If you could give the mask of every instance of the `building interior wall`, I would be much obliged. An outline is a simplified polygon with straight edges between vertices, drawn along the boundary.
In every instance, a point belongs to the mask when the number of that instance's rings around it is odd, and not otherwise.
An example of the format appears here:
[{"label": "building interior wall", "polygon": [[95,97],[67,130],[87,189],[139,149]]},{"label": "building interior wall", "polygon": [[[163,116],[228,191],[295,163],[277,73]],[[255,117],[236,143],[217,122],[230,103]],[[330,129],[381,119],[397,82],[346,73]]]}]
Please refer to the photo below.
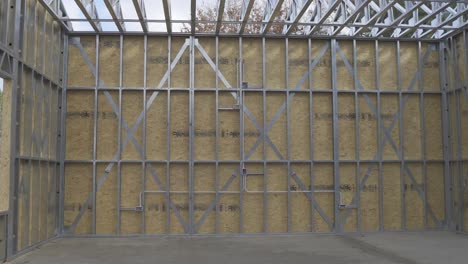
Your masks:
[{"label": "building interior wall", "polygon": [[467,31],[465,31],[447,40],[443,43],[445,56],[445,81],[447,112],[448,120],[447,125],[449,132],[450,142],[447,149],[450,172],[451,187],[453,185],[453,217],[455,229],[460,232],[468,233],[468,134],[466,131],[468,128],[468,58],[467,54],[468,44]]},{"label": "building interior wall", "polygon": [[64,185],[64,234],[71,235],[198,234],[383,231],[441,229],[446,225],[442,109],[443,91],[441,87],[438,42],[364,41],[250,38],[196,38],[137,36],[73,36],[69,38]]},{"label": "building interior wall", "polygon": [[0,2],[0,74],[5,80],[4,102],[3,121],[9,120],[8,124],[4,125],[2,138],[9,141],[2,141],[1,163],[2,185],[0,192],[2,220],[8,226],[5,241],[7,256],[11,256],[20,252],[24,252],[58,235],[58,206],[60,154],[60,129],[63,59],[64,37],[60,25],[36,0],[9,0]]}]

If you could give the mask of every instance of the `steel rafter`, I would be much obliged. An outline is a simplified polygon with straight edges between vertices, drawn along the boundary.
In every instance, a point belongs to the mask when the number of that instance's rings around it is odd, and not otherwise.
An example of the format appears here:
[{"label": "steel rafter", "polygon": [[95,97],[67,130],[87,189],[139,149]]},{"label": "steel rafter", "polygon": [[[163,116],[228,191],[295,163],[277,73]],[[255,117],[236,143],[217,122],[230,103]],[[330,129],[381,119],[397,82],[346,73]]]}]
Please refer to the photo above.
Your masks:
[{"label": "steel rafter", "polygon": [[62,18],[66,16],[66,13],[61,2],[61,0],[38,0],[38,1],[49,13],[57,22],[59,22],[66,32],[68,32],[72,31],[72,27],[70,23],[65,22]]},{"label": "steel rafter", "polygon": [[219,34],[222,24],[223,14],[224,14],[225,4],[226,0],[218,0],[217,9],[217,17],[216,30],[216,34]]},{"label": "steel rafter", "polygon": [[[465,15],[468,11],[468,5],[466,4],[458,4],[455,13],[452,12],[452,16],[449,16],[446,20],[442,21],[438,24],[436,28],[429,30],[424,33],[419,36],[423,37],[429,34],[433,34],[442,29],[446,26],[458,19],[461,19],[463,15]],[[463,25],[462,24],[461,22],[458,26],[459,26]]]},{"label": "steel rafter", "polygon": [[264,26],[262,30],[262,34],[264,35],[267,33],[276,17],[281,9],[282,3],[283,5],[284,0],[267,0],[266,2],[266,6],[264,16],[263,18]]},{"label": "steel rafter", "polygon": [[111,16],[119,31],[119,32],[123,33],[125,31],[125,27],[123,21],[122,23],[123,17],[122,12],[120,4],[120,0],[104,0],[104,2]]},{"label": "steel rafter", "polygon": [[[190,0],[190,17],[180,20],[172,20],[170,0],[162,0],[164,19],[147,19],[144,0],[132,0],[137,16],[129,18],[123,18],[120,5],[120,0],[103,0],[111,15],[112,19],[99,17],[93,0],[74,0],[86,18],[69,18],[66,13],[61,0],[39,0],[66,31],[72,34],[82,34],[86,31],[74,31],[71,27],[71,22],[89,22],[96,32],[107,34],[116,32],[102,32],[100,26],[101,22],[114,22],[117,26],[118,32],[125,33],[124,22],[139,22],[142,28],[141,34],[185,36],[193,35],[202,36],[263,36],[272,35],[285,37],[290,36],[308,38],[313,36],[326,38],[333,37],[366,38],[375,39],[379,38],[400,39],[441,39],[462,28],[466,23],[466,19],[468,0],[401,0],[397,1],[389,0],[288,0],[289,7],[284,8],[285,0],[243,0],[241,4],[238,19],[228,23],[239,26],[239,31],[235,34],[222,31],[223,19],[227,4],[226,0],[218,0],[212,4],[214,12],[207,16],[203,16],[203,20],[197,17],[198,13],[204,11],[197,9],[197,0]],[[260,22],[250,16],[256,4],[264,4],[263,17]],[[166,23],[167,32],[154,32],[149,29],[148,23]],[[172,23],[184,23],[190,26],[190,31],[173,32]],[[202,29],[197,30],[197,23],[214,24],[216,29],[205,33]],[[246,27],[256,25],[261,27],[260,32],[254,31],[245,31]],[[275,30],[271,32],[271,26],[282,27],[282,31]],[[137,35],[141,32],[131,32]],[[298,28],[302,29],[296,32]]]},{"label": "steel rafter", "polygon": [[196,0],[191,0],[191,22],[190,20],[191,28],[191,33],[192,35],[195,34],[196,18]]},{"label": "steel rafter", "polygon": [[[327,5],[328,8],[324,14],[325,15],[318,16],[320,17],[318,23],[310,30],[309,35],[311,35],[321,28],[322,24],[324,24],[327,19],[329,19],[333,12],[335,12],[336,8],[344,1],[342,0],[335,0],[331,5]],[[322,3],[325,3],[323,0]]]},{"label": "steel rafter", "polygon": [[101,28],[96,9],[96,7],[93,0],[75,0],[75,2],[92,27],[97,33],[101,31]]},{"label": "steel rafter", "polygon": [[172,32],[171,21],[171,12],[170,1],[168,0],[163,0],[162,3],[163,3],[163,7],[165,19],[167,31],[170,34]]},{"label": "steel rafter", "polygon": [[291,22],[293,24],[289,25],[287,23],[284,27],[283,34],[290,35],[295,28],[296,28],[298,23],[313,2],[315,2],[316,6],[314,10],[314,13],[318,12],[317,11],[317,5],[318,0],[293,0],[291,8],[289,10],[288,15],[286,18],[287,22]]},{"label": "steel rafter", "polygon": [[335,36],[348,25],[353,21],[355,20],[358,15],[360,15],[364,8],[368,6],[366,5],[373,0],[365,0],[364,2],[360,3],[360,5],[355,7],[355,8],[356,9],[352,10],[352,14],[348,17],[346,19],[333,33],[333,36]]},{"label": "steel rafter", "polygon": [[374,25],[378,20],[380,18],[390,10],[393,6],[397,4],[397,2],[395,1],[390,1],[384,0],[385,3],[386,1],[386,5],[379,10],[376,14],[372,16],[369,20],[365,21],[365,25],[354,32],[354,36],[355,36],[365,28],[367,28]]},{"label": "steel rafter", "polygon": [[444,3],[446,4],[438,3],[432,3],[432,8],[430,13],[426,16],[420,20],[417,20],[417,17],[412,17],[413,21],[418,21],[414,24],[413,28],[406,29],[405,31],[398,35],[398,37],[404,36],[405,35],[410,34],[416,31],[417,32],[421,25],[425,24],[426,22],[440,13],[446,10],[452,3]]},{"label": "steel rafter", "polygon": [[[421,1],[416,4],[414,4],[408,9],[401,13],[403,14],[401,15],[392,21],[391,22],[391,23],[386,25],[389,25],[383,29],[379,32],[376,34],[372,36],[377,37],[378,37],[389,30],[393,29],[394,28],[399,25],[401,21],[402,21],[411,15],[416,10],[425,3],[422,1]],[[397,8],[400,5],[396,5]]]},{"label": "steel rafter", "polygon": [[247,23],[254,4],[254,0],[243,0],[243,2],[241,12],[241,26],[239,32],[240,36],[241,35],[244,33],[245,27]]},{"label": "steel rafter", "polygon": [[132,0],[137,14],[139,20],[144,33],[148,32],[148,28],[147,21],[146,13],[144,5],[144,2],[141,0]]}]

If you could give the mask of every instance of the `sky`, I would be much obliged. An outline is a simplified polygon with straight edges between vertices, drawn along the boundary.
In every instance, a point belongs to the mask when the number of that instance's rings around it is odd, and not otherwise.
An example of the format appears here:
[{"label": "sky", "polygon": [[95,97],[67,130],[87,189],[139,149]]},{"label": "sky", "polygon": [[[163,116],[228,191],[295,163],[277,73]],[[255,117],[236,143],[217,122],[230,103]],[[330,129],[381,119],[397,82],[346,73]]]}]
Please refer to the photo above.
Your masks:
[{"label": "sky", "polygon": [[3,80],[4,79],[0,78],[0,91],[3,91]]}]

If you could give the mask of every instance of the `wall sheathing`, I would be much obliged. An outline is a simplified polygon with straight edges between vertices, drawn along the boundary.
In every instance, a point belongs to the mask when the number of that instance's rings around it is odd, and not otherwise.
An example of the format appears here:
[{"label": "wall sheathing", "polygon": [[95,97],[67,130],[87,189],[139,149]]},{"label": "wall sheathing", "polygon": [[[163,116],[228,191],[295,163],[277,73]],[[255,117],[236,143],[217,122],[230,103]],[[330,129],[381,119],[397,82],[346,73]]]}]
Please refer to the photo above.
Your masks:
[{"label": "wall sheathing", "polygon": [[[9,108],[6,112],[11,113],[11,125],[4,127],[9,130],[8,141],[1,144],[11,144],[8,153],[2,151],[2,174],[9,174],[9,181],[4,182],[9,186],[7,195],[11,199],[6,199],[8,214],[8,257],[27,250],[40,243],[56,236],[59,212],[59,197],[60,139],[61,86],[62,80],[64,41],[61,27],[37,0],[11,0],[0,3],[0,74],[11,85],[4,88],[11,90],[5,92],[12,100],[3,106]],[[3,162],[8,154],[9,164]]]},{"label": "wall sheathing", "polygon": [[466,133],[468,126],[468,54],[468,34],[466,30],[455,36],[450,38],[443,43],[444,59],[444,65],[446,98],[446,105],[448,120],[448,133],[450,137],[448,148],[448,159],[450,167],[451,185],[453,189],[451,209],[452,209],[452,228],[460,232],[468,233],[468,133]]},{"label": "wall sheathing", "polygon": [[66,235],[199,234],[381,231],[442,229],[446,223],[442,110],[443,95],[439,73],[439,43],[403,42],[249,38],[197,38],[138,36],[71,36],[69,40],[66,121],[66,141],[64,175],[64,208],[63,229]]}]

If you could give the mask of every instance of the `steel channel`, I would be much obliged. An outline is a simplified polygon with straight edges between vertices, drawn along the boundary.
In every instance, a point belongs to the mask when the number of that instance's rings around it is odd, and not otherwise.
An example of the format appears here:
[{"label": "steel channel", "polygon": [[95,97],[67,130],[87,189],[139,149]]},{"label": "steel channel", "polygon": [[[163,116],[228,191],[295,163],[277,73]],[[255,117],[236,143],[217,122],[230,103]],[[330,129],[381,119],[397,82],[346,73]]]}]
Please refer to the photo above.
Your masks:
[{"label": "steel channel", "polygon": [[313,202],[315,198],[314,193],[314,161],[313,163],[314,157],[314,135],[313,120],[314,122],[313,115],[313,95],[312,91],[313,85],[313,80],[311,72],[311,63],[313,58],[312,53],[312,45],[310,37],[308,40],[308,64],[309,82],[308,86],[309,100],[309,124],[310,142],[309,146],[310,156],[310,162],[309,166],[310,172],[310,198],[311,196],[310,203],[310,231],[315,233],[314,206]]},{"label": "steel channel", "polygon": [[172,61],[171,56],[171,50],[172,40],[171,36],[168,36],[168,80],[167,84],[168,88],[167,93],[167,114],[166,147],[166,189],[167,194],[166,203],[166,233],[170,233],[171,228],[170,203],[171,199],[170,190],[170,179],[171,157],[170,147],[171,127],[171,89],[170,91],[171,85],[171,77],[172,73],[171,66]]},{"label": "steel channel", "polygon": [[[465,61],[464,62],[465,67],[464,68],[465,83],[463,84],[463,88],[466,96],[462,98],[464,98],[466,104],[468,101],[468,89],[468,56],[467,52],[468,48],[468,43],[467,39],[466,30],[464,30],[463,33],[463,52]],[[461,229],[463,232],[467,232],[465,222],[466,221],[465,217],[463,217],[461,225]],[[463,192],[461,193],[463,193],[467,192],[466,188],[468,188],[467,183],[461,185]],[[468,150],[464,149],[463,145],[461,143],[460,146],[462,149],[462,160],[464,161],[463,157],[464,157],[463,153]],[[462,171],[464,171],[466,165],[465,163],[467,162],[461,162],[462,164]],[[465,209],[463,206],[461,214],[464,216],[465,214]],[[466,200],[465,201],[464,199],[463,204],[465,204]]]},{"label": "steel channel", "polygon": [[268,234],[268,222],[267,218],[268,214],[268,200],[267,202],[268,197],[267,192],[268,192],[267,183],[267,166],[266,159],[267,161],[266,146],[266,137],[267,129],[266,131],[267,121],[266,123],[267,113],[266,115],[267,108],[266,104],[267,102],[266,98],[267,94],[265,90],[266,84],[266,42],[265,38],[262,38],[262,82],[263,104],[262,102],[263,108],[263,171],[264,175],[263,180],[263,232]]},{"label": "steel channel", "polygon": [[[36,85],[35,78],[35,69],[31,69],[31,76],[30,99],[29,104],[28,111],[25,111],[29,119],[28,126],[30,134],[29,135],[25,134],[25,141],[31,144],[29,147],[28,156],[29,154],[28,165],[28,179],[26,191],[28,189],[26,206],[27,212],[26,223],[27,221],[27,228],[22,227],[22,232],[28,232],[23,234],[26,239],[22,238],[22,242],[26,241],[27,245],[31,244],[31,239],[32,233],[30,229],[31,228],[32,208],[31,210],[32,204],[31,198],[32,190],[31,183],[33,175],[32,166],[32,161],[31,157],[35,156],[33,152],[33,147],[34,143],[33,140],[35,132],[35,122],[33,122],[33,115],[35,112]],[[31,22],[31,9],[26,9],[28,16],[29,22]],[[34,28],[31,29],[32,23],[29,23],[25,26],[34,33]],[[30,45],[26,51],[28,55],[31,54],[30,49]],[[34,23],[36,19],[36,13],[34,9]],[[36,43],[35,35],[33,35],[33,40],[32,42]],[[19,188],[18,190],[18,196],[20,196]],[[26,141],[27,136],[29,136],[28,141]],[[27,55],[26,55],[24,59],[27,60]],[[22,72],[24,75],[24,66]],[[35,54],[32,56],[35,57]]]},{"label": "steel channel", "polygon": [[400,190],[401,224],[401,229],[406,231],[406,193],[405,186],[406,182],[405,167],[405,155],[404,146],[405,142],[404,131],[404,124],[403,120],[404,116],[404,104],[402,96],[403,86],[402,87],[401,66],[401,50],[400,41],[397,41],[396,44],[397,52],[396,56],[397,64],[397,74],[398,96],[398,100],[399,104],[398,109],[399,136],[399,145],[400,151],[399,155],[400,163]]},{"label": "steel channel", "polygon": [[[30,97],[29,103],[26,100],[26,104],[30,104],[24,114],[28,116],[28,123],[29,135],[25,134],[25,142],[27,137],[30,144],[28,152],[29,157],[28,160],[28,172],[27,181],[28,182],[24,183],[24,177],[22,182],[26,185],[25,190],[28,190],[26,199],[23,197],[26,201],[26,216],[27,228],[23,227],[22,228],[23,235],[22,242],[26,241],[27,244],[30,244],[30,240],[31,212],[31,196],[30,198],[32,187],[31,188],[32,170],[32,160],[30,157],[34,156],[33,153],[33,144],[32,139],[34,134],[35,124],[33,121],[33,115],[35,103],[34,99],[36,95],[35,82],[34,75],[34,71],[31,71],[31,85],[29,93]],[[21,195],[18,189],[18,196]],[[23,68],[23,75],[24,73],[24,66]],[[18,188],[21,186],[18,184]],[[18,228],[21,226],[18,224]]]},{"label": "steel channel", "polygon": [[[462,122],[461,111],[461,101],[463,97],[463,92],[460,90],[454,92],[456,103],[455,110],[456,108],[456,136],[457,156],[456,161],[458,172],[458,208],[458,212],[457,231],[463,231],[464,214],[463,210],[464,204],[463,171],[463,163],[461,162],[463,155],[462,143],[463,143],[462,135],[463,135],[461,123]],[[454,61],[453,62],[453,70],[454,88],[460,88],[460,82],[458,68],[459,63],[458,59],[460,54],[458,54],[457,46],[457,42],[455,38],[452,38],[452,49]]]},{"label": "steel channel", "polygon": [[[46,91],[46,98],[45,102],[46,120],[46,124],[45,135],[41,137],[41,145],[43,148],[44,144],[43,142],[46,138],[46,151],[47,159],[50,159],[52,152],[51,154],[50,142],[50,138],[53,132],[51,128],[51,117],[52,113],[51,109],[52,87],[49,81]],[[44,187],[44,178],[41,176],[41,200],[44,195],[48,199],[45,199],[45,205],[43,205],[43,208],[49,208],[50,206],[49,201],[51,200],[48,198],[49,190],[49,184],[50,166],[49,162],[45,162],[47,174],[45,176],[45,187],[46,185],[45,191],[42,187]],[[45,224],[45,230],[41,235],[45,234],[45,237],[40,235],[41,240],[45,240],[48,235],[48,212],[42,216],[43,218],[41,224]]]},{"label": "steel channel", "polygon": [[382,231],[384,230],[383,220],[384,214],[383,209],[383,185],[382,162],[382,157],[383,149],[381,135],[382,128],[381,115],[380,91],[381,90],[380,83],[380,74],[379,55],[379,51],[378,42],[376,39],[375,44],[375,49],[376,81],[377,95],[376,93],[377,99],[377,123],[378,131],[377,135],[378,147],[378,161],[379,173],[378,177],[379,177],[378,181],[379,191],[379,230]]},{"label": "steel channel", "polygon": [[[216,71],[215,86],[216,84],[215,101],[215,105],[216,109],[215,116],[215,161],[216,159],[215,168],[215,198],[218,202],[220,198],[219,193],[219,109],[219,78],[218,74],[219,70],[219,39],[216,35],[215,41],[216,49],[215,47],[216,52],[215,57]],[[219,233],[219,207],[216,203],[215,210],[215,234]]]},{"label": "steel channel", "polygon": [[[56,98],[55,98],[57,106],[56,118],[54,122],[55,128],[55,134],[52,134],[50,138],[51,142],[54,141],[55,149],[53,155],[53,159],[56,159],[53,161],[54,167],[52,188],[51,191],[55,191],[54,198],[55,214],[53,235],[56,236],[60,234],[60,210],[60,196],[62,192],[59,179],[60,175],[61,161],[64,160],[60,158],[61,144],[61,133],[62,133],[60,125],[63,122],[61,118],[63,106],[61,99],[63,89],[60,89],[60,87],[55,86],[56,92]],[[53,113],[54,109],[51,109],[51,114]]]},{"label": "steel channel", "polygon": [[445,53],[445,42],[441,42],[439,45],[439,59],[441,68],[439,72],[440,72],[440,81],[441,87],[443,92],[442,95],[443,121],[443,136],[444,150],[443,148],[444,156],[444,189],[445,211],[445,221],[446,226],[449,230],[453,230],[452,219],[452,208],[453,202],[451,176],[450,162],[451,158],[450,135],[450,117],[448,105],[447,106],[448,100],[447,93],[448,85],[446,77],[448,73],[446,67],[446,63],[447,57]]},{"label": "steel channel", "polygon": [[194,223],[193,217],[194,211],[194,193],[193,195],[194,187],[194,126],[194,89],[194,78],[195,70],[194,66],[195,54],[195,48],[194,44],[195,40],[194,37],[190,37],[191,40],[190,45],[190,84],[189,107],[190,107],[189,112],[189,157],[190,161],[189,168],[189,187],[190,191],[189,198],[189,233],[194,235],[194,229],[193,231]]},{"label": "steel channel", "polygon": [[341,233],[342,228],[340,224],[339,218],[340,214],[339,212],[340,200],[340,182],[339,151],[339,143],[338,110],[338,98],[337,75],[337,66],[336,64],[337,60],[336,51],[337,47],[336,40],[332,38],[331,43],[332,77],[332,87],[333,91],[332,95],[333,105],[333,144],[334,184],[334,200],[334,221],[335,223],[334,228],[336,233]]},{"label": "steel channel", "polygon": [[291,135],[290,128],[290,105],[289,101],[290,97],[289,78],[288,79],[289,73],[289,48],[288,37],[285,40],[285,63],[286,65],[285,70],[286,90],[287,88],[286,95],[286,120],[287,152],[287,231],[291,233],[291,214],[292,216],[291,209],[292,211],[291,204],[291,193],[290,189],[291,183],[291,162],[290,164],[291,156],[291,152],[290,147],[291,149],[290,139]]},{"label": "steel channel", "polygon": [[358,83],[359,79],[357,67],[357,56],[356,47],[357,45],[356,40],[353,40],[353,72],[354,86],[355,94],[354,92],[355,106],[355,142],[356,150],[355,148],[356,166],[356,197],[357,217],[356,215],[357,221],[357,231],[360,232],[361,230],[361,209],[360,198],[361,194],[360,179],[360,135],[359,106],[359,97],[357,92],[358,88]]},{"label": "steel channel", "polygon": [[94,115],[93,144],[93,181],[92,216],[92,234],[96,234],[96,206],[97,184],[97,167],[96,163],[97,159],[97,145],[98,113],[99,108],[98,107],[98,91],[100,83],[99,80],[99,55],[100,51],[99,47],[100,43],[100,36],[96,34],[96,50],[95,61],[96,65],[95,72],[95,80],[94,103]]},{"label": "steel channel", "polygon": [[[18,130],[20,132],[22,96],[22,78],[20,78],[19,50],[23,48],[23,40],[24,20],[21,19],[21,15],[24,8],[21,4],[21,0],[16,0],[12,12],[14,12],[13,39],[14,54],[13,59],[13,69],[11,109],[11,121],[15,120],[16,125],[10,127],[10,186],[9,190],[10,196],[8,218],[7,250],[6,255],[8,259],[17,252],[19,212],[19,192],[17,188],[19,179],[19,161],[16,160],[16,156],[20,153],[20,145],[21,137],[16,135]],[[7,28],[7,33],[10,28],[10,12],[7,12],[8,19]],[[22,67],[21,65],[21,74],[23,74]]]},{"label": "steel channel", "polygon": [[65,175],[66,141],[66,133],[67,99],[67,89],[68,83],[67,79],[68,65],[68,37],[65,36],[64,38],[63,53],[64,62],[63,65],[63,71],[62,84],[63,86],[61,96],[61,117],[60,132],[59,136],[60,140],[60,147],[59,158],[60,162],[59,179],[60,183],[59,196],[59,201],[58,234],[64,233],[64,205]]},{"label": "steel channel", "polygon": [[147,93],[147,57],[148,41],[146,33],[144,36],[144,66],[143,79],[144,77],[143,83],[144,87],[143,94],[143,129],[142,142],[143,146],[142,167],[142,191],[143,189],[142,203],[143,209],[141,213],[141,233],[144,234],[146,233],[145,216],[146,206],[145,208],[146,200],[145,194],[146,188],[146,172],[147,164],[146,166],[147,160],[147,136],[146,132],[147,128],[147,99],[146,101]]},{"label": "steel channel", "polygon": [[[239,199],[240,203],[239,222],[239,229],[240,233],[244,233],[244,220],[243,199],[244,193],[243,189],[244,181],[246,181],[245,175],[243,175],[243,171],[245,159],[244,154],[244,111],[239,111],[240,135],[240,142],[239,140],[240,148],[240,159],[241,161],[239,165],[239,178],[240,176],[239,183],[240,183],[239,188],[240,192]],[[238,84],[239,94],[239,99],[240,109],[244,109],[244,92],[242,88],[243,76],[243,38],[239,37],[239,58],[238,76],[240,76]]]},{"label": "steel channel", "polygon": [[117,235],[120,235],[121,225],[121,186],[122,179],[121,171],[122,149],[123,148],[122,143],[122,124],[123,120],[122,107],[122,102],[123,94],[122,90],[123,80],[123,35],[120,35],[119,40],[119,91],[118,89],[119,96],[119,100],[118,135],[118,148],[117,171],[117,198],[116,196],[117,204],[116,211],[117,217],[117,222],[116,231]]},{"label": "steel channel", "polygon": [[[424,67],[422,59],[422,49],[421,45],[422,45],[420,41],[418,41],[418,78],[419,90],[421,91],[420,100],[420,125],[422,137],[421,138],[422,156],[423,162],[422,166],[423,180],[422,178],[424,189],[424,198],[423,202],[424,208],[423,207],[424,213],[424,227],[427,228],[428,224],[428,216],[427,181],[427,166],[426,135],[425,114],[424,91],[423,73]],[[427,49],[433,49],[429,46],[427,46]],[[428,50],[425,51],[428,52]]]}]

